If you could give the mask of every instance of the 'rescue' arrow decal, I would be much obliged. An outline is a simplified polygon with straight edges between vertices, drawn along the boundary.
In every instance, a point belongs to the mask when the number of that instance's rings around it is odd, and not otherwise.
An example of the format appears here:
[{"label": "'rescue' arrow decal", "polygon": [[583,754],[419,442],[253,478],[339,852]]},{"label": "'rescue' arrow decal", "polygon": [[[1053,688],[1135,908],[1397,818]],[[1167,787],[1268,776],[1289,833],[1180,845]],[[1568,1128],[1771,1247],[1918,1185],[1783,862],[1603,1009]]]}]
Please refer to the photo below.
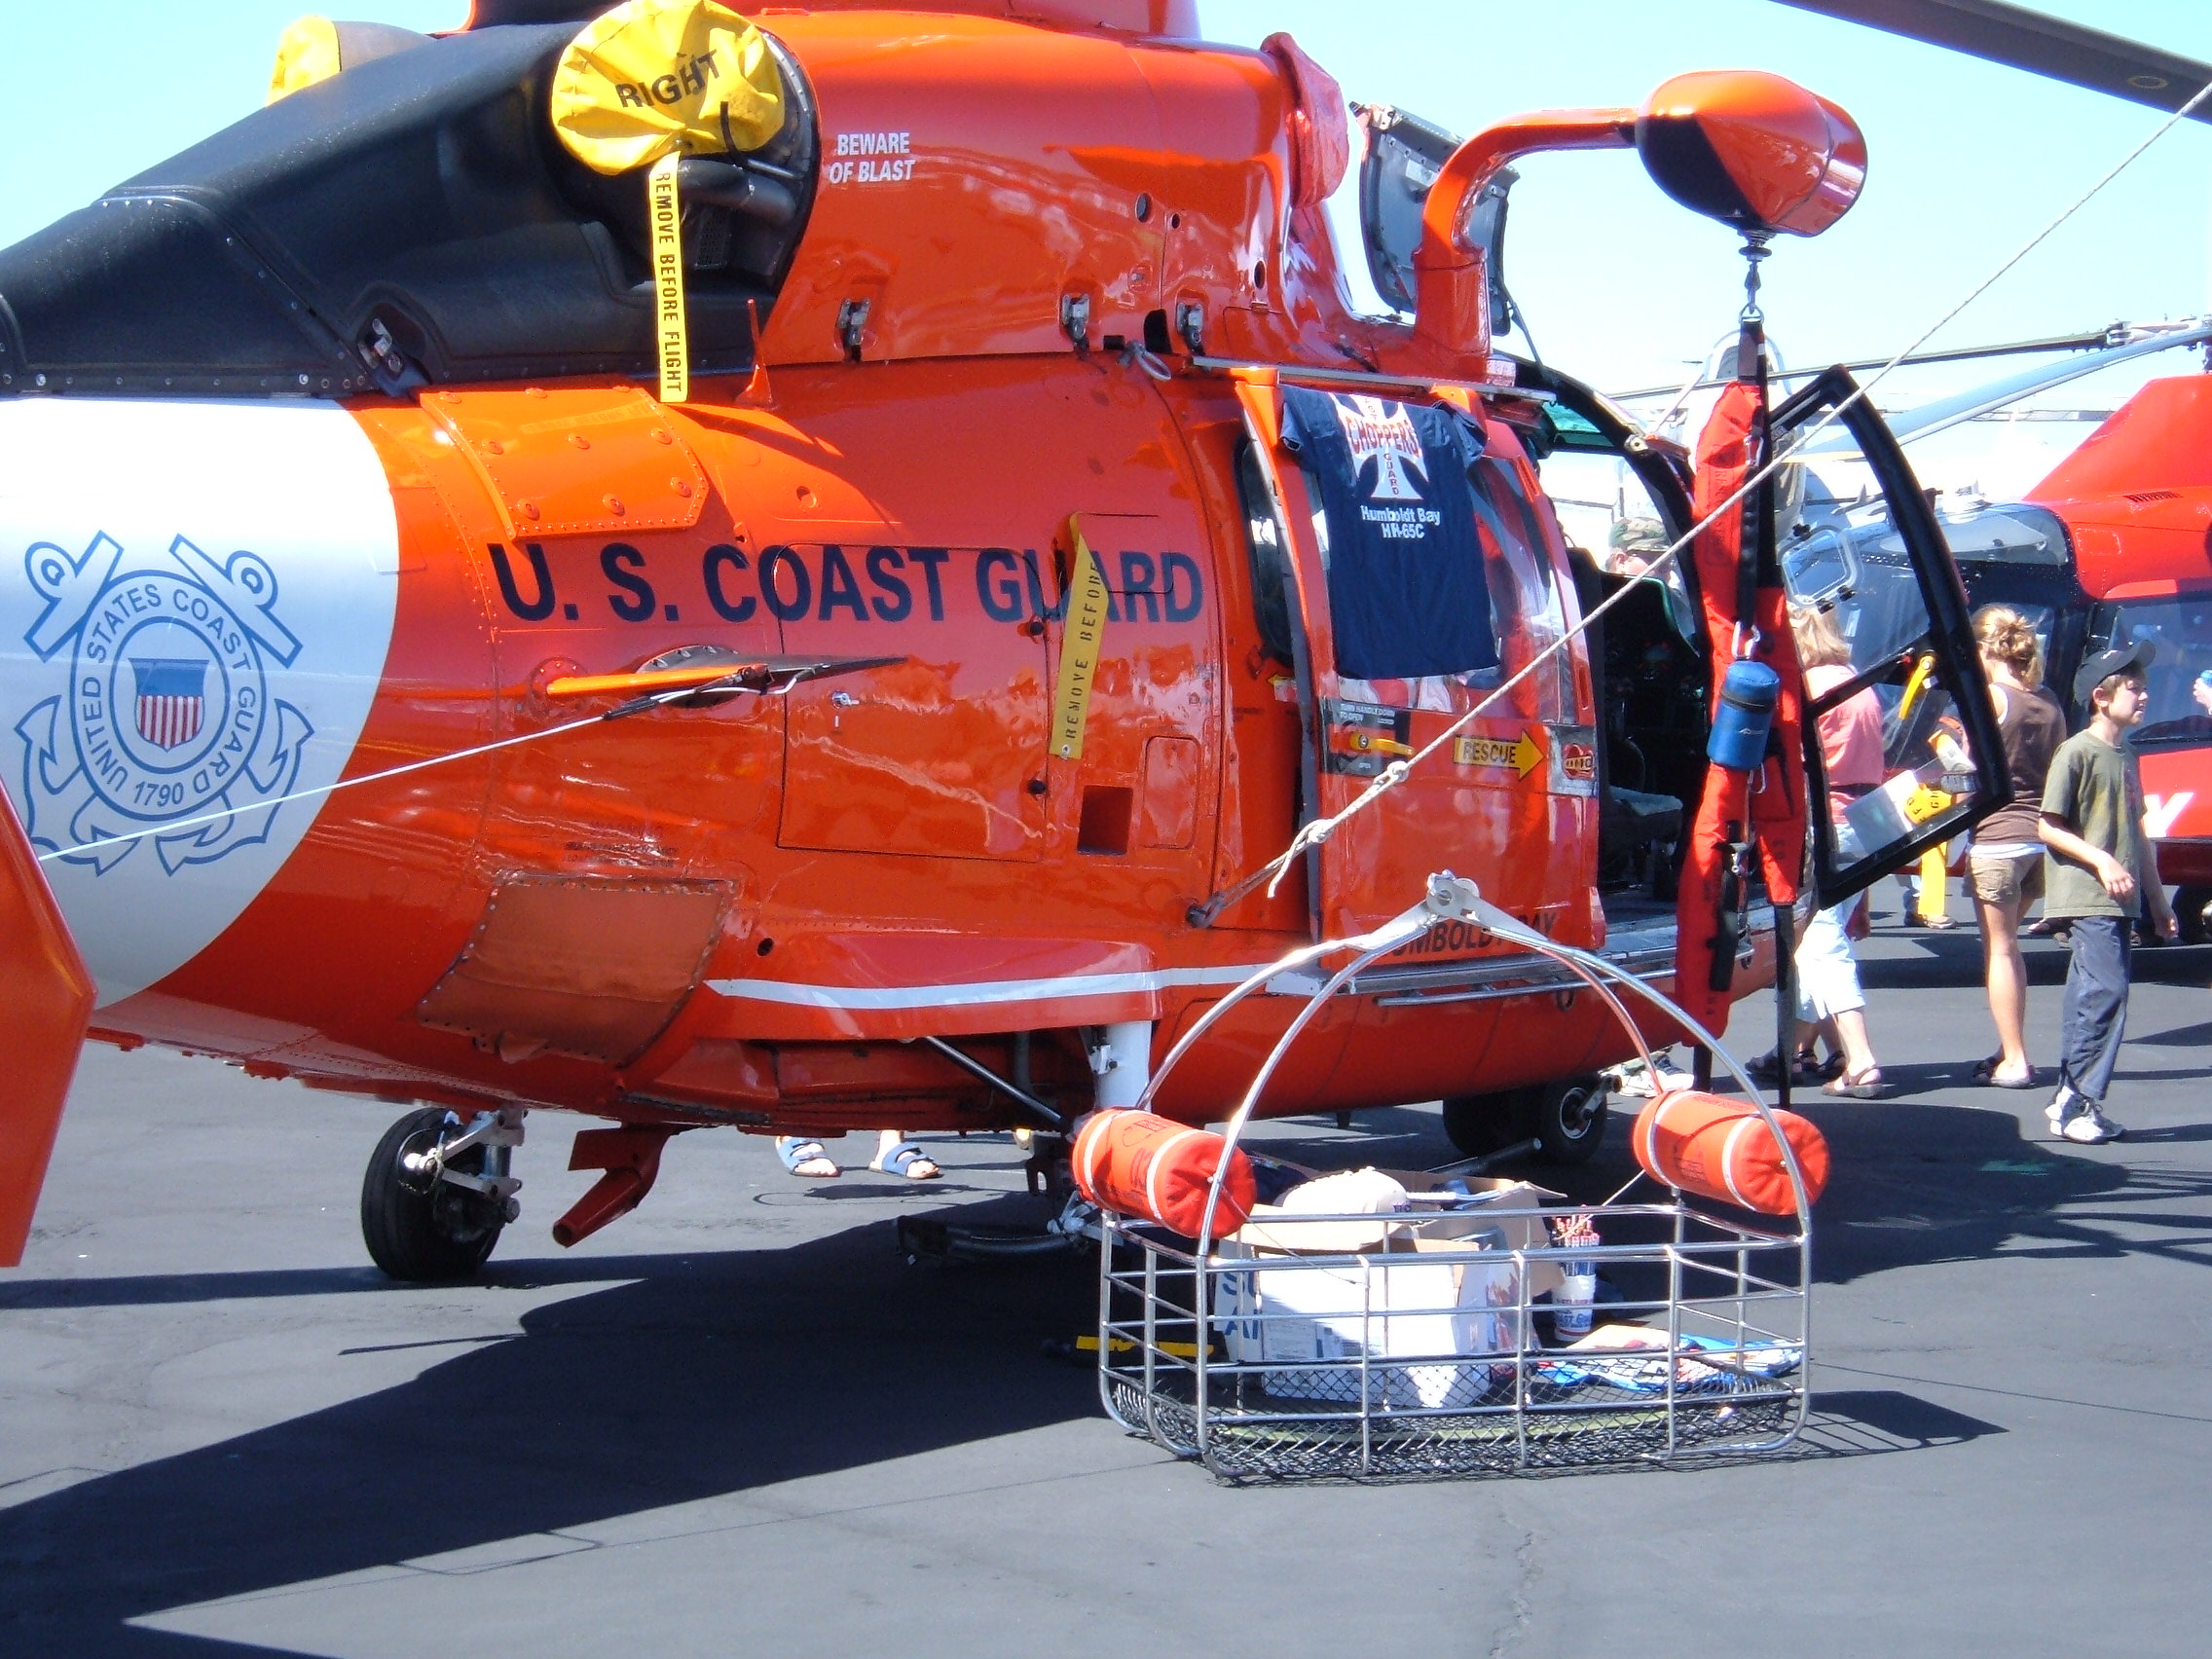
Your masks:
[{"label": "'rescue' arrow decal", "polygon": [[1511,768],[1518,777],[1525,778],[1545,759],[1545,751],[1531,731],[1525,731],[1516,739],[1463,736],[1454,740],[1454,759],[1458,765]]}]

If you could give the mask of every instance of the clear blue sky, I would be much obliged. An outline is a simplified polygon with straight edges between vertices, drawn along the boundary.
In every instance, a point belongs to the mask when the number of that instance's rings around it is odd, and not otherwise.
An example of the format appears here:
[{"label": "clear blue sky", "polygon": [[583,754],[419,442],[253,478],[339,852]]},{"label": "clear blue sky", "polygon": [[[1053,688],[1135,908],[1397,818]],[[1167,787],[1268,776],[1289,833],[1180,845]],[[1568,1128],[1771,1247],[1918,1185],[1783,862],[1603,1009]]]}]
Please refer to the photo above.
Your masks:
[{"label": "clear blue sky", "polygon": [[[2156,125],[2155,112],[1758,0],[1406,0],[1386,6],[1336,0],[1198,0],[1210,37],[1250,44],[1284,28],[1338,77],[1351,98],[1398,103],[1465,133],[1503,114],[1545,106],[1633,104],[1668,75],[1697,67],[1761,67],[1788,75],[1850,108],[1867,131],[1871,161],[1865,198],[1831,234],[1811,243],[1786,240],[1767,269],[1770,323],[1792,363],[1877,354],[1909,339]],[[0,245],[259,105],[277,34],[302,0],[114,0],[100,12],[100,36],[160,72],[133,78],[126,103],[87,98],[85,15],[68,6],[9,0],[0,9],[0,58],[13,69],[0,119]],[[1537,158],[1514,195],[1509,272],[1546,357],[1614,387],[1665,379],[1732,323],[1741,278],[1732,237],[1660,198],[1629,153]],[[2187,123],[1946,334],[1947,344],[2009,339],[2209,309],[2212,127]],[[2043,0],[2044,9],[2212,61],[2212,5],[2194,0]],[[455,25],[465,0],[340,0],[336,12],[426,29]]]}]

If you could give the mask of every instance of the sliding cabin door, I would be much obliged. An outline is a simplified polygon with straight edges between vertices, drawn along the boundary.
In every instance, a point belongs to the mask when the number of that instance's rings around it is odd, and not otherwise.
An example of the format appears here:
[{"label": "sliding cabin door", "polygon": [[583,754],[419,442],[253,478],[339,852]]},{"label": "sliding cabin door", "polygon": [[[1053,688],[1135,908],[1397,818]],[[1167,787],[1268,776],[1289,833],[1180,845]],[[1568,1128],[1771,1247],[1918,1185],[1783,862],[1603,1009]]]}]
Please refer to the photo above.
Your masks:
[{"label": "sliding cabin door", "polygon": [[[1589,939],[1597,790],[1594,735],[1580,715],[1573,658],[1565,650],[1521,674],[1567,627],[1549,522],[1517,441],[1504,425],[1469,418],[1445,402],[1247,383],[1241,386],[1251,441],[1278,511],[1307,743],[1306,818],[1343,814],[1397,761],[1410,761],[1486,699],[1493,705],[1330,833],[1317,852],[1317,924],[1324,938],[1361,933],[1420,900],[1430,874],[1445,870],[1475,879],[1487,898],[1545,930],[1578,941]],[[1422,944],[1430,955],[1469,954],[1489,941],[1466,931],[1440,930]]]}]

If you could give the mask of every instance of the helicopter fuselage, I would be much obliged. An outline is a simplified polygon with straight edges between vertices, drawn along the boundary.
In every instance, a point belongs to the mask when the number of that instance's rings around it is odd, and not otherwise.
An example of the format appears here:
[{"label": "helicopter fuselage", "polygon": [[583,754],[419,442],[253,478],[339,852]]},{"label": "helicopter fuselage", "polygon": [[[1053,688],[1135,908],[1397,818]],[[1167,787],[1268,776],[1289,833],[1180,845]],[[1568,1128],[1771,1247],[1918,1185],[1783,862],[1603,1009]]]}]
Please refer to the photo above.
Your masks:
[{"label": "helicopter fuselage", "polygon": [[[645,1128],[977,1127],[1124,1103],[1204,1006],[1295,947],[1376,926],[1451,869],[1521,922],[1665,979],[1674,931],[1663,889],[1681,798],[1629,838],[1644,900],[1625,943],[1600,894],[1604,726],[1567,547],[1532,462],[1557,380],[1490,350],[1498,217],[1473,241],[1463,222],[1509,160],[1536,149],[1638,146],[1662,189],[1733,223],[1817,234],[1857,195],[1864,148],[1843,112],[1772,76],[1683,76],[1650,106],[1521,117],[1458,147],[1394,235],[1412,319],[1353,313],[1322,208],[1347,159],[1342,93],[1283,36],[1256,52],[1198,45],[1172,4],[1117,24],[836,9],[766,17],[784,125],[756,151],[683,160],[687,398],[654,396],[656,296],[643,176],[586,168],[548,130],[546,92],[574,25],[498,23],[418,43],[385,30],[369,59],[297,92],[0,256],[0,528],[20,561],[0,570],[0,706],[15,816],[98,991],[93,1034],[223,1055],[255,1074],[454,1109],[571,1108]],[[1434,930],[1325,1008],[1261,1103],[1272,1114],[1508,1094],[1620,1059],[1636,1040],[1566,972],[1459,924]],[[1479,626],[1443,669],[1355,679],[1336,648],[1348,567],[1284,422],[1294,387],[1335,411],[1378,537],[1423,536],[1443,521],[1405,473],[1448,464],[1405,413],[1418,405],[1481,502]],[[1198,1122],[1223,1113],[1318,982],[1294,976],[1241,1006],[1159,1093],[1160,1110]],[[1455,742],[1270,882],[1253,873],[1452,726]],[[1662,618],[1663,705],[1703,707],[1701,646]],[[753,664],[759,672],[676,700],[649,694],[676,668]],[[1737,993],[1765,980],[1763,943],[1746,940]],[[1421,575],[1377,614],[1421,615]]]},{"label": "helicopter fuselage", "polygon": [[[6,594],[0,688],[23,750],[10,791],[100,988],[97,1031],[221,1053],[264,1074],[455,1104],[550,1103],[648,1120],[668,1113],[775,1127],[959,1126],[1005,1115],[1003,1102],[913,1038],[961,1036],[1008,1066],[1010,1035],[1146,1022],[1161,1033],[1311,933],[1307,870],[1194,928],[1188,912],[1283,849],[1301,819],[1301,695],[1294,669],[1260,641],[1234,466],[1245,418],[1230,387],[1061,355],[777,370],[773,408],[709,399],[674,410],[633,385],[459,389],[327,405],[52,402],[0,407],[11,454],[37,458],[43,499],[6,509],[31,559]],[[1593,793],[1554,752],[1591,724],[1555,687],[1479,719],[1444,785],[1450,819],[1412,850],[1570,944],[1599,943]],[[1589,1023],[1569,992],[1412,1007],[1350,998],[1309,1036],[1270,1108],[1309,1112],[1504,1088],[1617,1058],[1625,1037]],[[708,647],[742,657],[896,658],[869,671],[579,724],[626,699],[547,695],[562,677],[619,674]],[[1066,635],[1071,517],[1103,568],[1109,603],[1077,758],[1048,743]],[[1180,1073],[1162,1107],[1201,1118],[1289,1014],[1268,1000]],[[122,421],[162,469],[121,496],[71,470]],[[1081,1053],[1042,1045],[1032,1066],[1079,1088]],[[1572,593],[1556,536],[1527,575]],[[1496,952],[1472,937],[1431,941],[1422,963]],[[1377,867],[1374,903],[1387,912],[1419,899],[1393,890]],[[1417,743],[1451,714],[1412,710]]]}]

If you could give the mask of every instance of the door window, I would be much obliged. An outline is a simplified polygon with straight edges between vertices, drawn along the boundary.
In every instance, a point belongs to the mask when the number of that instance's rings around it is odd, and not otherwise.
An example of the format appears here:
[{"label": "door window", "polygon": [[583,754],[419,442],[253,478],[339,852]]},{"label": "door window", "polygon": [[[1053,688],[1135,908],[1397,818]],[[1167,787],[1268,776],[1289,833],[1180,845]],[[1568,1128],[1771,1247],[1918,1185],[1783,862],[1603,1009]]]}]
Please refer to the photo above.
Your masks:
[{"label": "door window", "polygon": [[1247,436],[1237,447],[1236,481],[1240,508],[1244,518],[1255,622],[1264,649],[1282,663],[1294,662],[1290,554],[1256,442]]},{"label": "door window", "polygon": [[[1825,432],[1815,429],[1857,389],[1848,374],[1832,369],[1775,413],[1775,452],[1785,460],[1771,490],[1776,538],[1807,682],[1805,748],[1816,810],[1812,815],[1820,903],[1833,905],[1972,826],[2009,797],[2003,754],[1958,572],[1933,513],[1886,426],[1863,402],[1853,403]],[[1879,498],[1842,502],[1821,481],[1822,464],[1863,461],[1882,488]]]},{"label": "door window", "polygon": [[[1473,470],[1470,480],[1480,500],[1491,510],[1484,519],[1491,555],[1486,561],[1495,624],[1503,658],[1498,668],[1468,678],[1468,683],[1489,690],[1561,641],[1567,630],[1566,614],[1537,513],[1513,466],[1496,457],[1486,457]],[[1559,651],[1509,695],[1512,712],[1546,723],[1575,720],[1573,666],[1569,652]]]}]

